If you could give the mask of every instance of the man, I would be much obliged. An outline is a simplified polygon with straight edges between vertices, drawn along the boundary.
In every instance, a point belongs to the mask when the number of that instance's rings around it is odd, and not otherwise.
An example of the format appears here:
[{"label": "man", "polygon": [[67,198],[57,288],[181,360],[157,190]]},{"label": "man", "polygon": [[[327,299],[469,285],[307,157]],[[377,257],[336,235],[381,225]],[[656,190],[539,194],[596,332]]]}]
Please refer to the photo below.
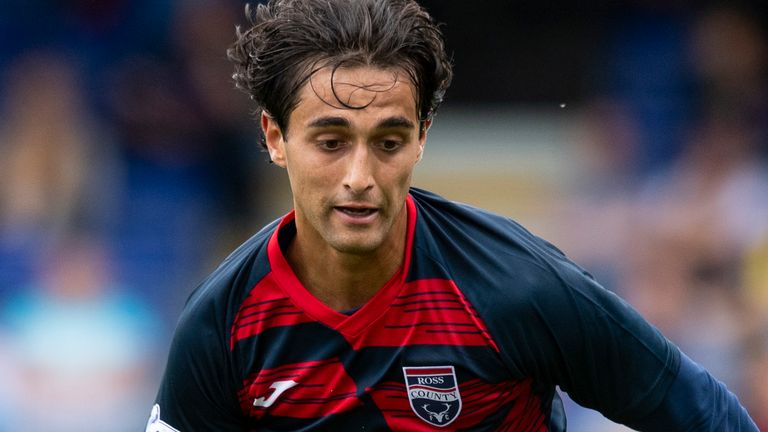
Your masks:
[{"label": "man", "polygon": [[294,211],[260,231],[236,251],[191,295],[180,322],[147,431],[346,430],[385,431],[456,430],[565,431],[565,418],[554,387],[558,385],[580,403],[598,410],[609,418],[641,430],[755,431],[754,425],[733,394],[685,356],[620,299],[605,290],[555,248],[509,220],[410,187],[412,172],[422,155],[432,117],[450,81],[451,70],[439,31],[425,11],[411,0],[275,0],[256,9],[250,28],[240,33],[229,53],[236,66],[235,80],[259,105],[266,147],[273,162],[287,170],[294,200]]}]

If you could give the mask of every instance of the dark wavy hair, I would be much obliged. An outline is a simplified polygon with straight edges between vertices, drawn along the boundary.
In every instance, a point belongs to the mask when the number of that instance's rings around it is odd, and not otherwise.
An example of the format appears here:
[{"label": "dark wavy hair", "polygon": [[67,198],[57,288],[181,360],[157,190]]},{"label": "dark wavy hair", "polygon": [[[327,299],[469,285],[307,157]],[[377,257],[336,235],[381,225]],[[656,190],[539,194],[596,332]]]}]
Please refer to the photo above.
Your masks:
[{"label": "dark wavy hair", "polygon": [[[246,16],[251,26],[244,30],[238,27],[236,32],[237,40],[227,51],[228,58],[235,64],[234,79],[236,86],[246,92],[257,104],[257,110],[262,110],[275,119],[283,133],[287,133],[289,116],[298,103],[299,91],[315,72],[326,67],[334,69],[344,66],[373,66],[387,69],[399,68],[405,71],[415,86],[417,110],[421,123],[431,118],[441,102],[452,77],[452,65],[446,53],[442,34],[438,26],[424,9],[413,0],[271,0],[266,4],[259,4],[255,10],[246,5]],[[349,106],[339,101],[346,108],[365,108]]]}]

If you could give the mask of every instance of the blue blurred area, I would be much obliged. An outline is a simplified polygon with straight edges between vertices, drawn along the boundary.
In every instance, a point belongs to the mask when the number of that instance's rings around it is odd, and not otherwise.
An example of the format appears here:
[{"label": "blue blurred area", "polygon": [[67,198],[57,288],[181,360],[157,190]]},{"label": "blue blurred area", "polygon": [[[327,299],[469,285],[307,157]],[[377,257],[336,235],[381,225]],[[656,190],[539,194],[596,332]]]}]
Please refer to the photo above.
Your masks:
[{"label": "blue blurred area", "polygon": [[[234,25],[243,23],[243,2],[232,0],[2,0],[0,11],[0,383],[0,430],[63,431],[139,430],[148,415],[174,324],[189,292],[232,249],[291,204],[282,172],[266,164],[257,144],[258,132],[247,97],[234,89],[225,51],[234,38]],[[735,390],[764,429],[768,431],[768,388],[768,350],[768,110],[766,16],[754,1],[722,6],[689,2],[630,2],[625,8],[606,1],[562,9],[546,3],[490,1],[470,10],[465,1],[425,0],[424,4],[444,26],[449,48],[454,54],[457,75],[431,133],[427,156],[417,170],[417,182],[442,194],[512,215],[561,247],[632,304],[692,356]],[[572,430],[622,430],[601,417],[570,404]],[[469,164],[479,153],[497,168]],[[69,400],[53,411],[40,400]],[[535,132],[554,133],[538,139]]]},{"label": "blue blurred area", "polygon": [[[234,25],[243,20],[241,2],[122,1],[4,1],[0,15],[0,161],[0,303],[0,382],[0,430],[78,431],[139,430],[144,423],[159,380],[173,327],[188,294],[225,254],[275,212],[260,202],[257,134],[244,96],[233,89],[225,53],[234,36]],[[57,401],[55,409],[41,400]]]},{"label": "blue blurred area", "polygon": [[116,260],[115,276],[132,286],[164,314],[176,313],[192,282],[213,265],[208,260],[221,230],[249,223],[259,211],[253,185],[258,177],[255,131],[242,96],[232,89],[225,53],[241,15],[239,2],[104,1],[68,1],[11,2],[0,23],[3,38],[0,62],[3,81],[2,101],[3,165],[6,178],[0,246],[3,290],[9,294],[25,280],[35,277],[31,263],[42,250],[65,240],[73,231],[101,237]]}]

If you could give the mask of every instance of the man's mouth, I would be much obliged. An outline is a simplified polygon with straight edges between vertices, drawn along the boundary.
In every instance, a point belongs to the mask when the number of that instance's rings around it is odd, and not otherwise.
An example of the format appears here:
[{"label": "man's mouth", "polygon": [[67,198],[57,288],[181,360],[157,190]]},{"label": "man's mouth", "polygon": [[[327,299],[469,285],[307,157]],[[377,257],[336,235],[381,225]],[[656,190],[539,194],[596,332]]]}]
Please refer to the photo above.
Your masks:
[{"label": "man's mouth", "polygon": [[357,207],[351,207],[339,206],[334,208],[341,212],[350,216],[357,217],[363,217],[371,215],[376,212],[377,212],[377,208]]}]

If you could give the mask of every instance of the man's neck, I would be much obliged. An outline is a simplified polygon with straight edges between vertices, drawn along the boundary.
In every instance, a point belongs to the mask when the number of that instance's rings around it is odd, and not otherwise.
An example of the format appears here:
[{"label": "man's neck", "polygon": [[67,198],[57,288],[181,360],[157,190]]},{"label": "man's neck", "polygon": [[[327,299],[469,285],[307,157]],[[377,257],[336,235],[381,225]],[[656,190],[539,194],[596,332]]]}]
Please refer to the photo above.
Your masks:
[{"label": "man's neck", "polygon": [[402,267],[405,252],[407,225],[407,218],[405,216],[392,227],[391,239],[375,250],[367,254],[351,254],[341,252],[322,242],[310,242],[302,241],[297,227],[297,235],[287,248],[286,257],[295,274],[309,292],[329,307],[337,311],[349,310],[359,308],[374,296]]}]

